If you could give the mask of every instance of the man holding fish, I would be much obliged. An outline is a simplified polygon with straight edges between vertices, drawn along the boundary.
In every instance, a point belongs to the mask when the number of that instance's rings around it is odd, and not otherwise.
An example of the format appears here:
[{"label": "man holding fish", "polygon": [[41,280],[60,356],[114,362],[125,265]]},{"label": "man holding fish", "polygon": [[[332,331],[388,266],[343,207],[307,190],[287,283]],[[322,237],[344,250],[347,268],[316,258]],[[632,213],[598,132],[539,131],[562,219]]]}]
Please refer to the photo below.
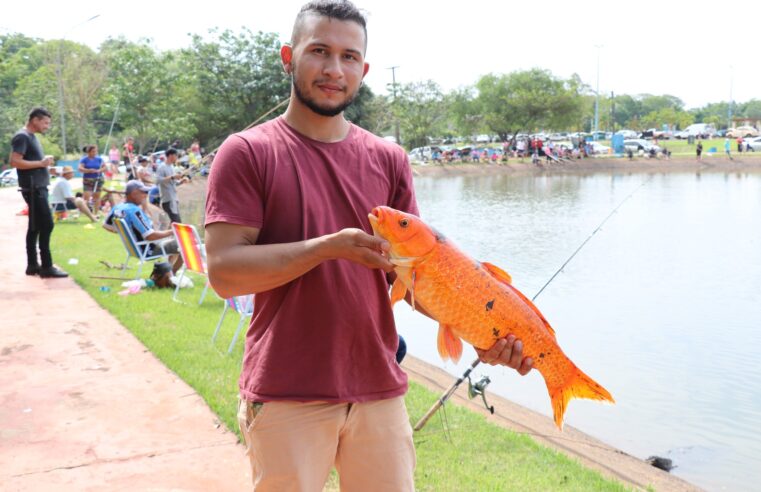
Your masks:
[{"label": "man holding fish", "polygon": [[[255,490],[321,490],[333,465],[338,469],[342,490],[414,490],[415,453],[404,398],[407,388],[407,376],[395,361],[398,339],[388,294],[389,282],[394,280],[394,265],[388,260],[389,242],[373,235],[367,214],[381,204],[418,216],[409,162],[402,149],[348,122],[342,114],[356,96],[369,66],[365,61],[367,37],[365,16],[350,2],[338,0],[321,0],[304,5],[296,19],[290,43],[281,48],[282,67],[292,78],[291,98],[285,115],[228,138],[219,151],[209,176],[206,215],[206,243],[211,284],[223,298],[255,292],[255,312],[247,334],[240,382],[239,422],[248,447]],[[484,362],[509,366],[526,375],[533,361],[522,357],[522,343],[507,333],[487,350],[477,351]]]}]

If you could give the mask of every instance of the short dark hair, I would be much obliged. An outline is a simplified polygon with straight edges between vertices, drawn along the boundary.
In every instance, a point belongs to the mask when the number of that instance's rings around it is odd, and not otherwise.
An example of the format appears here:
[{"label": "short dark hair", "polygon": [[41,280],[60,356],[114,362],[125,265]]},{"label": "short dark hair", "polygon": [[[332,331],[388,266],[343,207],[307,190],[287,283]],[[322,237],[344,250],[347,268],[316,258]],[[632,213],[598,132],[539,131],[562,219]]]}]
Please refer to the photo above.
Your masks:
[{"label": "short dark hair", "polygon": [[367,46],[367,37],[366,18],[358,8],[349,0],[313,0],[302,7],[296,18],[292,32],[291,41],[293,47],[297,44],[304,18],[309,15],[315,15],[343,21],[351,21],[357,23],[362,27],[365,38],[365,50]]},{"label": "short dark hair", "polygon": [[48,110],[43,107],[34,107],[30,112],[28,116],[28,122],[35,118],[41,118],[45,117],[52,118],[52,114]]},{"label": "short dark hair", "polygon": [[171,155],[177,155],[178,153],[177,149],[173,148],[170,148],[165,151],[165,154],[167,157]]}]

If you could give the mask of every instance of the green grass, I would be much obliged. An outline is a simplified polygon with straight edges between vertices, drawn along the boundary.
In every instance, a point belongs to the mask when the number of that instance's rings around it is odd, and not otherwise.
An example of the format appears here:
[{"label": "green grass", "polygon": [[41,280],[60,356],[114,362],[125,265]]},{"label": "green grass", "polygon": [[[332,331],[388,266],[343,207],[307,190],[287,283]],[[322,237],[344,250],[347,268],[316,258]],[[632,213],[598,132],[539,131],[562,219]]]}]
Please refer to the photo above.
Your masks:
[{"label": "green grass", "polygon": [[[197,391],[230,430],[239,433],[235,417],[238,374],[242,356],[242,336],[230,357],[226,350],[238,320],[237,314],[229,312],[215,347],[209,341],[222,310],[223,302],[210,291],[202,306],[196,305],[204,282],[196,276],[195,288],[181,290],[180,297],[186,304],[172,302],[170,289],[145,289],[136,295],[121,296],[116,293],[121,289],[119,281],[95,279],[90,276],[135,276],[136,261],[132,258],[127,272],[105,268],[100,259],[117,265],[124,260],[125,254],[119,238],[101,228],[85,229],[86,220],[58,222],[53,234],[53,249],[55,261],[69,272],[75,281],[147,346],[161,361]],[[415,438],[418,460],[416,472],[416,488],[421,491],[500,491],[504,490],[537,491],[555,490],[574,491],[619,491],[628,489],[621,484],[604,478],[562,454],[539,445],[529,438],[489,423],[483,416],[453,405],[446,405],[445,418],[435,416]],[[411,383],[406,399],[409,415],[414,424],[439,396],[418,384]],[[338,489],[334,472],[326,488]],[[148,264],[143,269],[143,277],[148,277],[152,267]],[[67,264],[70,257],[79,260],[77,265]],[[107,292],[100,290],[104,286],[109,288]]]}]

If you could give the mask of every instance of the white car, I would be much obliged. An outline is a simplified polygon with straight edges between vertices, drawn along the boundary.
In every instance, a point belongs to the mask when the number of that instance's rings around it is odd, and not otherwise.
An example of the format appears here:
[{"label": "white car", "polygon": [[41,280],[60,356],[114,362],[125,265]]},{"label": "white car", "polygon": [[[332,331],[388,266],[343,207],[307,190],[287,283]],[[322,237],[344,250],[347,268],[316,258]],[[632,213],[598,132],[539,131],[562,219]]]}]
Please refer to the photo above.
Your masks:
[{"label": "white car", "polygon": [[630,139],[624,141],[624,146],[627,151],[631,150],[633,153],[637,153],[641,151],[648,153],[653,150],[657,153],[661,151],[661,148],[644,139]]},{"label": "white car", "polygon": [[0,173],[0,186],[13,186],[18,184],[18,176],[16,168],[11,168],[5,170]]},{"label": "white car", "polygon": [[591,146],[592,155],[607,155],[610,153],[611,149],[609,146],[603,145],[596,141],[592,141],[587,143]]},{"label": "white car", "polygon": [[623,129],[618,131],[617,130],[616,134],[621,135],[626,139],[636,139],[640,135],[636,132],[631,130]]},{"label": "white car", "polygon": [[761,151],[761,137],[755,137],[753,138],[745,139],[745,142],[749,151]]}]

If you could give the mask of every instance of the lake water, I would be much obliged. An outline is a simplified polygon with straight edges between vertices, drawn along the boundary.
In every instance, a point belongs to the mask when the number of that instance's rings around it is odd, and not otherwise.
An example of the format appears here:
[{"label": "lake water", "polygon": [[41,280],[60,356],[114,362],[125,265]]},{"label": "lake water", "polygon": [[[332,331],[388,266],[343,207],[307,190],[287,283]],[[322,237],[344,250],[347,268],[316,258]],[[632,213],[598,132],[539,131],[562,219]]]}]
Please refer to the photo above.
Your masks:
[{"label": "lake water", "polygon": [[[613,406],[573,399],[566,413],[566,423],[640,458],[656,455],[671,458],[678,467],[671,472],[707,490],[757,490],[761,481],[761,300],[761,173],[709,173],[623,174],[602,173],[577,175],[443,177],[415,179],[421,215],[476,259],[490,261],[512,274],[514,285],[531,298],[618,205],[627,200],[535,301],[556,331],[560,345],[577,365],[611,392],[618,403]],[[466,347],[460,365],[442,363],[436,351],[437,325],[400,302],[395,309],[399,330],[406,339],[410,353],[459,376],[476,355]],[[511,370],[479,366],[474,375],[490,374],[492,382],[488,390],[550,417],[551,406],[543,380],[536,371],[523,379]],[[201,224],[202,199],[184,201],[182,214]]]},{"label": "lake water", "polygon": [[[612,393],[618,404],[613,406],[573,399],[566,414],[566,423],[642,459],[654,454],[671,458],[678,467],[671,472],[707,490],[757,490],[761,479],[761,271],[761,173],[609,174],[573,175],[446,177],[416,179],[421,216],[476,259],[490,261],[511,273],[514,285],[531,298],[620,202],[626,201],[535,301],[556,331],[559,343],[576,364]],[[460,376],[476,355],[467,347],[459,365],[442,363],[436,351],[436,324],[399,302],[395,310],[400,333],[406,338],[410,353]],[[550,417],[551,407],[544,382],[538,372],[522,378],[512,370],[479,366],[475,375],[489,374],[492,380],[489,390]]]}]

